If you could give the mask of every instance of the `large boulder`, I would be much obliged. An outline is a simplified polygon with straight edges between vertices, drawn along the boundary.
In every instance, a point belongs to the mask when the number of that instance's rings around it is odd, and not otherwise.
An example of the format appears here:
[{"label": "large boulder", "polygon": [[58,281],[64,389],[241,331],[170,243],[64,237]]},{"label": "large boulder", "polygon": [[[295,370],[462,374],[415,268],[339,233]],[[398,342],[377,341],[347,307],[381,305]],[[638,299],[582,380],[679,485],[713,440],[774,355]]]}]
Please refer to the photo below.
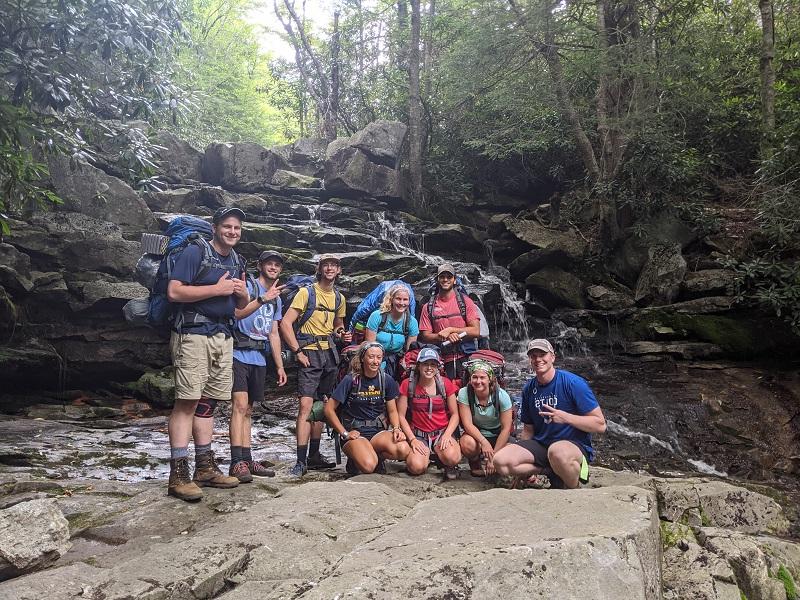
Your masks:
[{"label": "large boulder", "polygon": [[741,600],[740,590],[736,582],[736,577],[726,560],[692,542],[684,542],[683,544],[669,547],[664,551],[663,578],[665,600]]},{"label": "large boulder", "polygon": [[574,261],[579,260],[583,257],[586,246],[585,242],[571,230],[562,230],[544,226],[538,221],[529,219],[507,218],[503,222],[511,233],[519,239],[536,249],[546,249],[552,251],[559,251],[569,259]]},{"label": "large boulder", "polygon": [[681,253],[681,247],[678,243],[671,245],[659,245],[650,247],[648,251],[648,260],[641,271],[634,290],[634,299],[638,304],[651,305],[664,305],[672,303],[678,296],[686,272],[687,264]]},{"label": "large boulder", "polygon": [[470,253],[482,256],[486,253],[483,243],[485,235],[470,227],[458,224],[441,224],[422,231],[423,239],[423,246],[427,252],[436,253],[452,253],[456,248],[459,253]]},{"label": "large boulder", "polygon": [[7,579],[25,573],[42,569],[50,565],[67,552],[71,548],[69,526],[61,511],[54,500],[38,499],[13,505],[0,511],[0,580]]},{"label": "large boulder", "polygon": [[179,138],[169,131],[161,130],[155,137],[154,142],[163,148],[157,151],[157,156],[159,160],[159,168],[158,173],[162,178],[171,183],[179,183],[189,181],[200,181],[202,177],[202,165],[203,153],[189,143]]},{"label": "large boulder", "polygon": [[589,590],[596,599],[661,599],[660,537],[652,494],[636,487],[621,488],[574,491],[511,490],[499,489],[421,502],[394,526],[343,556],[333,572],[301,597],[319,599],[353,595],[381,599],[404,597],[429,598],[499,598],[519,596],[522,589],[544,598],[580,598]]},{"label": "large boulder", "polygon": [[221,187],[202,185],[197,187],[168,189],[147,194],[145,200],[152,211],[171,213],[209,214],[219,208],[233,203],[233,197],[225,192]]},{"label": "large boulder", "polygon": [[0,242],[0,285],[13,294],[19,294],[31,291],[34,285],[31,279],[30,257],[26,254],[20,252],[12,245]]},{"label": "large boulder", "polygon": [[274,185],[283,188],[320,188],[322,184],[321,179],[300,173],[283,169],[279,169],[273,174],[271,182]]},{"label": "large boulder", "polygon": [[113,223],[127,233],[136,233],[152,229],[155,225],[154,217],[142,198],[123,181],[87,164],[74,162],[68,157],[61,155],[53,155],[48,158],[48,165],[51,183],[56,193],[64,202],[55,208],[60,211],[77,212],[101,220]]},{"label": "large boulder", "polygon": [[566,253],[562,249],[556,248],[534,248],[516,257],[508,266],[510,273],[517,279],[525,279],[531,274],[545,267],[549,266],[566,267],[570,265],[572,261]]},{"label": "large boulder", "polygon": [[349,145],[360,150],[373,162],[394,169],[398,167],[400,155],[407,128],[405,124],[395,121],[379,120],[369,124],[363,129],[355,133],[349,140]]},{"label": "large boulder", "polygon": [[638,235],[630,235],[619,248],[615,250],[606,262],[607,269],[625,284],[632,287],[636,282],[643,267],[648,260],[650,246],[661,245],[671,246],[678,243],[683,250],[698,238],[696,230],[671,213],[666,213],[653,216],[646,222],[639,224],[641,230]]},{"label": "large boulder", "polygon": [[398,170],[371,161],[367,155],[356,147],[346,146],[326,160],[325,166],[324,187],[328,192],[350,196],[400,197],[400,178]]},{"label": "large boulder", "polygon": [[586,304],[584,293],[584,284],[578,277],[557,267],[546,267],[526,277],[525,284],[535,298],[541,301],[551,310],[559,307],[584,308]]},{"label": "large boulder", "polygon": [[726,269],[707,269],[705,270],[696,271],[686,273],[683,285],[683,295],[688,298],[695,298],[703,296],[732,296],[736,277],[735,273]]},{"label": "large boulder", "polygon": [[213,143],[207,147],[203,158],[202,169],[203,181],[220,186],[230,191],[253,192],[268,190],[275,172],[279,169],[287,167],[286,160],[277,153],[258,144],[245,142],[238,143]]},{"label": "large boulder", "polygon": [[588,299],[593,308],[612,311],[629,308],[634,306],[635,302],[632,295],[629,290],[620,285],[614,287],[603,285],[590,285],[586,290]]}]

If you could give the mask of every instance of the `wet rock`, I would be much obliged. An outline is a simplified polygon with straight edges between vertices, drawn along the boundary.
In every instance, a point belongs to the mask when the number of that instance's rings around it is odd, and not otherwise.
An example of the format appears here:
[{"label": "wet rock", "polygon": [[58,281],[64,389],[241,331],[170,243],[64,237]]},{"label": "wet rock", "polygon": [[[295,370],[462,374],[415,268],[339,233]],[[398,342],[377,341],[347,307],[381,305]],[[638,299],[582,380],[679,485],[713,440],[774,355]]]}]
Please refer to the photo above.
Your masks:
[{"label": "wet rock", "polygon": [[572,261],[564,251],[560,249],[540,249],[536,249],[530,250],[517,257],[509,264],[508,268],[511,274],[517,279],[525,279],[531,274],[547,266],[567,267]]},{"label": "wet rock", "polygon": [[541,300],[551,310],[559,307],[584,308],[586,304],[584,296],[584,284],[578,277],[557,267],[546,267],[526,278],[525,285],[537,299]]},{"label": "wet rock", "polygon": [[5,243],[0,243],[0,285],[13,294],[20,294],[30,292],[33,288],[33,283],[31,280],[30,257],[26,254],[20,252],[12,245]]},{"label": "wet rock", "polygon": [[199,182],[202,178],[202,166],[203,152],[194,147],[190,143],[179,138],[169,131],[162,130],[157,133],[154,140],[157,145],[165,148],[156,152],[160,161],[158,173],[161,178],[171,183],[178,183],[190,180]]},{"label": "wet rock", "polygon": [[48,159],[50,178],[55,191],[64,202],[56,207],[57,211],[76,212],[118,225],[125,233],[136,233],[152,229],[155,224],[154,217],[142,198],[124,182],[90,165],[80,163],[73,165],[70,158],[62,155],[50,155]]},{"label": "wet rock", "polygon": [[213,143],[206,148],[202,164],[203,181],[216,185],[222,186],[225,190],[248,192],[266,190],[273,176],[278,169],[286,166],[285,161],[280,155],[255,143],[239,142],[241,143]]},{"label": "wet rock", "polygon": [[733,288],[736,277],[733,272],[725,269],[709,269],[698,271],[686,273],[683,288],[683,294],[689,298],[694,298],[704,296],[729,296],[733,295]]},{"label": "wet rock", "polygon": [[54,562],[70,548],[68,523],[54,501],[42,499],[20,503],[0,511],[0,580],[6,579],[45,568]]},{"label": "wet rock", "polygon": [[653,355],[669,355],[678,357],[687,360],[718,357],[724,354],[722,348],[713,344],[698,342],[665,342],[636,341],[624,343],[624,353],[636,356]]},{"label": "wet rock", "polygon": [[13,329],[16,324],[17,318],[17,310],[15,304],[9,296],[4,288],[0,285],[0,330],[7,331],[5,330]]},{"label": "wet rock", "polygon": [[634,306],[635,302],[630,291],[625,288],[628,293],[618,290],[612,289],[604,285],[590,285],[586,290],[588,300],[592,307],[602,310],[620,310]]},{"label": "wet rock", "polygon": [[[499,489],[421,502],[395,525],[344,556],[333,572],[305,593],[302,598],[329,598],[349,592],[374,598],[423,597],[434,598],[455,597],[495,598],[519,595],[520,589],[534,589],[542,597],[581,597],[590,588],[594,598],[661,598],[660,539],[652,495],[640,489],[626,487],[575,492],[530,490],[516,491]],[[505,507],[514,506],[515,519],[509,521]],[[518,527],[519,522],[537,523],[536,527]],[[484,509],[476,513],[474,506]]]},{"label": "wet rock", "polygon": [[321,179],[295,172],[282,169],[278,169],[272,177],[271,183],[282,188],[319,188],[323,185]]},{"label": "wet rock", "polygon": [[294,170],[300,170],[296,167],[310,167],[314,172],[299,171],[303,173],[318,176],[319,172],[323,165],[328,144],[328,140],[321,138],[300,138],[291,145],[291,150],[289,156],[289,162],[292,166]]},{"label": "wet rock", "polygon": [[56,383],[63,361],[60,356],[51,348],[26,346],[17,348],[11,347],[0,347],[0,371],[3,375],[4,386],[8,386],[5,391],[21,386],[31,387],[32,381],[44,385]]},{"label": "wet rock", "polygon": [[94,307],[100,303],[112,302],[121,308],[129,299],[147,297],[150,293],[145,287],[134,281],[121,281],[102,273],[89,272],[80,274],[81,280],[76,280],[70,277],[67,286],[71,294],[70,307],[73,311],[85,310]]},{"label": "wet rock", "polygon": [[681,247],[678,243],[670,246],[665,245],[653,246],[648,249],[648,260],[641,271],[634,290],[634,299],[637,304],[660,305],[669,304],[678,296],[686,271],[686,262],[681,253]]},{"label": "wet rock", "polygon": [[659,501],[660,518],[679,523],[689,509],[699,509],[703,526],[720,527],[744,533],[785,533],[789,525],[780,505],[769,497],[750,490],[719,481],[698,482],[689,480],[656,480],[655,484]]},{"label": "wet rock", "polygon": [[731,310],[734,305],[734,301],[731,297],[709,296],[675,303],[670,306],[671,309],[679,313],[690,314],[708,314],[726,312]]},{"label": "wet rock", "polygon": [[457,224],[442,224],[431,228],[425,229],[422,233],[424,237],[424,246],[426,251],[434,253],[451,252],[456,248],[461,252],[477,254],[483,257],[485,250],[483,243],[485,235],[470,227]]}]

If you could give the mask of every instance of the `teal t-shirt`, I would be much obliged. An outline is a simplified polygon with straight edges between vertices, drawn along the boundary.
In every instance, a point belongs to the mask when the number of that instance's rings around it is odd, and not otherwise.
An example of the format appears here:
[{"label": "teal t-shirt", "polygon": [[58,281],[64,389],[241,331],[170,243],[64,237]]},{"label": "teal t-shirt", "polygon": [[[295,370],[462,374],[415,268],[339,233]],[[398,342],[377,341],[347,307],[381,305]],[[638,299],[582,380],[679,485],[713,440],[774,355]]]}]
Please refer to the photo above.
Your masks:
[{"label": "teal t-shirt", "polygon": [[[482,407],[476,400],[472,412],[472,419],[474,424],[479,430],[484,437],[494,437],[498,435],[501,429],[500,413],[512,409],[512,400],[506,391],[498,387],[498,399],[500,407],[500,412],[490,398],[490,402],[486,407]],[[462,387],[459,391],[457,398],[459,403],[469,406],[469,401],[467,387]]]},{"label": "teal t-shirt", "polygon": [[[405,316],[398,322],[394,322],[390,316],[387,320],[383,330],[378,331],[382,317],[380,312],[377,310],[372,313],[368,319],[366,328],[377,332],[376,337],[376,341],[382,345],[386,354],[391,354],[400,352],[404,349],[406,338],[403,334],[403,328]],[[417,319],[411,314],[409,317],[408,337],[414,337],[419,335],[419,327]]]}]

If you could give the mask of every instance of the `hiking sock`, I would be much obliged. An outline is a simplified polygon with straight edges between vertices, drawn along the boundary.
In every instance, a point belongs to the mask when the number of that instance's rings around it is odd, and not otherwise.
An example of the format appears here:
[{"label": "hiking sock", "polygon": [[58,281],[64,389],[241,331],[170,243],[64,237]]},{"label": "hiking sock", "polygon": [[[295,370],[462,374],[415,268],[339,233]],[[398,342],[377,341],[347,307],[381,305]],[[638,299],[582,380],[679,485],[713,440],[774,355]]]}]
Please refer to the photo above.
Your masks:
[{"label": "hiking sock", "polygon": [[307,464],[308,447],[307,445],[297,445],[297,463]]},{"label": "hiking sock", "polygon": [[195,457],[207,453],[211,451],[211,443],[204,445],[199,445],[195,444]]},{"label": "hiking sock", "polygon": [[252,462],[252,457],[251,448],[249,447],[245,446],[241,447],[241,454],[242,460],[243,460],[247,462]]},{"label": "hiking sock", "polygon": [[310,441],[308,455],[311,456],[319,454],[320,443],[320,439],[311,438]]},{"label": "hiking sock", "polygon": [[175,460],[181,458],[188,458],[188,445],[183,447],[170,447],[170,459]]},{"label": "hiking sock", "polygon": [[243,450],[242,446],[231,446],[231,465],[234,465],[239,462],[245,459],[243,455]]}]

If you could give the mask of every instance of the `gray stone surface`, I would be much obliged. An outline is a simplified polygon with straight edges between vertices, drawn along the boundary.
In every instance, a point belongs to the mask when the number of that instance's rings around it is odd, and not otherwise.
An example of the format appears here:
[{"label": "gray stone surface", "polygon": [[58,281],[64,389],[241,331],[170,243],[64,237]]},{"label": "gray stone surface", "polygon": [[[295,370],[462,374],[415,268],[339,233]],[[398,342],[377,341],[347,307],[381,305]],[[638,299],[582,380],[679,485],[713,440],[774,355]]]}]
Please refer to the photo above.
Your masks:
[{"label": "gray stone surface", "polygon": [[397,168],[401,150],[407,129],[406,125],[397,121],[378,120],[371,123],[351,136],[348,144],[360,150],[373,162],[393,169]]},{"label": "gray stone surface", "polygon": [[73,164],[68,156],[52,155],[48,159],[48,166],[51,180],[55,191],[64,203],[55,207],[57,211],[76,212],[118,225],[124,232],[137,232],[149,230],[155,225],[154,217],[144,201],[133,189],[120,179],[113,177],[90,165],[81,163]]},{"label": "gray stone surface", "polygon": [[508,218],[503,221],[509,231],[519,239],[529,244],[534,248],[560,251],[571,260],[576,260],[582,257],[586,248],[586,243],[571,230],[563,230],[546,227],[536,220],[513,218]]},{"label": "gray stone surface", "polygon": [[173,183],[183,182],[187,180],[200,181],[202,177],[201,169],[202,165],[203,153],[188,142],[179,138],[169,131],[162,130],[156,134],[154,142],[165,149],[157,151],[157,155],[160,160],[159,165],[159,174],[163,180]]},{"label": "gray stone surface", "polygon": [[322,182],[319,178],[292,171],[279,169],[273,174],[271,184],[285,188],[321,188]]},{"label": "gray stone surface", "polygon": [[586,292],[589,302],[593,308],[604,310],[618,310],[632,307],[636,304],[629,290],[623,291],[602,285],[592,285],[587,287]]},{"label": "gray stone surface", "polygon": [[53,500],[38,499],[19,503],[0,511],[0,580],[47,567],[54,562],[70,548],[68,524],[61,511]]},{"label": "gray stone surface", "polygon": [[723,350],[718,346],[713,344],[701,342],[685,342],[677,341],[665,342],[643,341],[636,341],[632,342],[625,342],[623,353],[636,356],[653,355],[668,355],[678,357],[687,360],[718,357],[724,354]]},{"label": "gray stone surface", "polygon": [[682,549],[676,545],[667,549],[664,553],[663,582],[665,600],[741,600],[740,591],[733,571],[725,560],[692,542],[688,542]]},{"label": "gray stone surface", "polygon": [[577,308],[584,308],[586,304],[583,282],[573,274],[556,267],[548,266],[527,277],[525,281],[526,286],[537,299],[541,301],[550,309],[562,307]]},{"label": "gray stone surface", "polygon": [[678,297],[686,271],[687,265],[681,253],[681,244],[651,246],[648,250],[648,259],[641,271],[634,290],[634,300],[641,305],[662,305],[669,304]]},{"label": "gray stone surface", "polygon": [[10,292],[16,294],[29,292],[33,289],[34,285],[31,279],[30,257],[26,254],[20,252],[12,245],[0,242],[0,284]]},{"label": "gray stone surface", "polygon": [[745,533],[786,533],[788,522],[780,505],[768,496],[720,481],[674,480],[660,479],[655,481],[661,518],[678,523],[691,508],[699,511],[703,525],[723,528]]},{"label": "gray stone surface", "polygon": [[276,170],[285,167],[285,160],[276,153],[255,143],[242,142],[238,143],[215,143],[208,146],[205,151],[202,167],[203,181],[216,185],[220,185],[227,190],[247,192],[267,189]]},{"label": "gray stone surface", "polygon": [[683,288],[684,297],[692,298],[706,296],[733,295],[733,289],[736,277],[735,273],[726,269],[708,269],[704,270],[696,271],[686,273]]},{"label": "gray stone surface", "polygon": [[338,194],[355,196],[400,197],[400,179],[398,170],[371,161],[367,154],[355,147],[347,145],[326,160],[325,167],[324,186],[327,191]]}]

